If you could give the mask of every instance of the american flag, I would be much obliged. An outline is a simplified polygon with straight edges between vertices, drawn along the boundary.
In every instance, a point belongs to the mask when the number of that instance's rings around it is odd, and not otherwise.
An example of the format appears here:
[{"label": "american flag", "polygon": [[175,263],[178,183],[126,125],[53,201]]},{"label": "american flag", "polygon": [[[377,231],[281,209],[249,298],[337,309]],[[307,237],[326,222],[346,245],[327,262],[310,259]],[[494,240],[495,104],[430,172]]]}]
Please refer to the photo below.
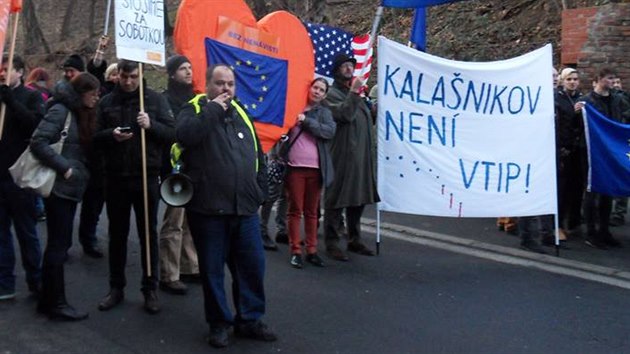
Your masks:
[{"label": "american flag", "polygon": [[368,50],[370,34],[355,36],[341,29],[322,24],[304,23],[313,43],[316,75],[325,77],[332,81],[333,77],[331,70],[336,56],[340,54],[344,54],[353,57],[358,61],[355,67],[355,76],[359,76],[364,66],[366,67],[363,77],[363,81],[367,81],[370,73],[372,60],[372,49]]}]

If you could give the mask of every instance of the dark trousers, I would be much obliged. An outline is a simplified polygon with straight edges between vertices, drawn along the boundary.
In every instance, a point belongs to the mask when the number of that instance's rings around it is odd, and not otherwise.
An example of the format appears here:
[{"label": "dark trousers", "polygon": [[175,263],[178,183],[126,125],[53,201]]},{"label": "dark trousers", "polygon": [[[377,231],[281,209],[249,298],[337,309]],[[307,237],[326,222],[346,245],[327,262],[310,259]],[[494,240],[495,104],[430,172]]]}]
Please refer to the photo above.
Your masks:
[{"label": "dark trousers", "polygon": [[559,158],[558,181],[558,201],[559,227],[562,228],[566,226],[569,230],[573,229],[581,224],[582,201],[585,187],[583,172],[582,161],[580,154],[576,151],[566,156]]},{"label": "dark trousers", "polygon": [[66,303],[65,297],[64,264],[67,259],[67,255],[72,243],[72,234],[76,210],[77,206],[77,202],[53,196],[44,199],[45,208],[47,217],[46,221],[47,225],[47,241],[42,268],[42,289],[39,306],[43,309],[48,309],[53,306],[64,304]]},{"label": "dark trousers", "polygon": [[91,248],[97,246],[97,239],[96,232],[98,223],[105,201],[103,186],[103,182],[98,179],[103,177],[96,176],[92,176],[83,197],[80,216],[79,235],[79,241],[84,248]]},{"label": "dark trousers", "polygon": [[325,238],[326,248],[332,248],[337,247],[341,238],[341,233],[343,229],[343,212],[345,208],[346,223],[348,238],[348,243],[356,243],[361,242],[360,219],[362,215],[365,205],[357,206],[335,209],[326,209],[324,216]]},{"label": "dark trousers", "polygon": [[13,225],[20,248],[22,263],[25,270],[27,283],[30,288],[37,287],[41,279],[41,266],[42,252],[36,228],[37,221],[36,210],[36,194],[20,189],[10,178],[0,179],[0,288],[11,291],[15,291],[15,265],[16,261],[11,226]]},{"label": "dark trousers", "polygon": [[277,234],[287,234],[287,214],[288,204],[286,196],[284,192],[284,183],[280,184],[269,183],[269,195],[267,199],[260,208],[261,220],[260,228],[261,226],[262,235],[268,235],[268,224],[273,206],[277,201],[277,210],[275,219]]},{"label": "dark trousers", "polygon": [[134,178],[112,178],[107,181],[106,206],[109,222],[109,253],[110,287],[122,289],[126,286],[125,270],[127,257],[127,244],[130,225],[131,207],[134,211],[141,250],[141,262],[143,271],[142,282],[142,292],[157,289],[158,277],[159,248],[157,234],[157,214],[159,199],[159,187],[157,177],[148,177],[148,215],[151,276],[148,276],[148,270],[146,260],[147,254],[145,234],[144,205],[142,183],[140,179]]},{"label": "dark trousers", "polygon": [[[257,321],[265,314],[264,278],[265,262],[259,226],[259,218],[257,214],[249,216],[209,216],[186,210],[190,229],[198,254],[200,274],[202,278],[204,297],[204,304],[206,321],[210,324]],[[236,318],[233,317],[226,298],[224,283],[225,273],[224,269],[226,262],[231,273],[232,281],[232,292]]]},{"label": "dark trousers", "polygon": [[47,239],[46,248],[44,253],[43,266],[44,268],[52,266],[59,266],[64,264],[67,258],[68,251],[72,244],[72,235],[75,215],[77,206],[77,202],[53,196],[44,199],[44,203],[47,217],[46,221],[47,227]]},{"label": "dark trousers", "polygon": [[596,238],[609,232],[609,220],[612,208],[612,197],[596,193],[586,192],[584,200],[584,216],[587,228],[588,237],[592,237]]}]

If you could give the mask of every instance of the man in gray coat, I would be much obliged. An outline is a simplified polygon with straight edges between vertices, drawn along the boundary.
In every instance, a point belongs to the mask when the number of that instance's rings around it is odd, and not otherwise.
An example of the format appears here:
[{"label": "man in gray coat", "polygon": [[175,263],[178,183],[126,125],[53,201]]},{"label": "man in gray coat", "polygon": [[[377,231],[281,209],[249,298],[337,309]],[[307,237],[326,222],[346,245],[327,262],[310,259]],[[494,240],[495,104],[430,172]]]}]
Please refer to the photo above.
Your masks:
[{"label": "man in gray coat", "polygon": [[363,82],[353,76],[356,60],[340,53],[335,59],[332,72],[335,80],[329,92],[325,102],[332,112],[337,128],[331,147],[332,158],[335,172],[333,183],[326,189],[325,198],[324,230],[327,253],[330,258],[341,261],[347,261],[349,257],[339,248],[340,235],[343,225],[343,212],[345,208],[346,223],[348,238],[347,251],[373,257],[374,253],[361,242],[360,221],[365,205],[379,202],[375,180],[375,166],[372,151],[372,146],[374,139],[373,122],[370,110],[360,93]]}]

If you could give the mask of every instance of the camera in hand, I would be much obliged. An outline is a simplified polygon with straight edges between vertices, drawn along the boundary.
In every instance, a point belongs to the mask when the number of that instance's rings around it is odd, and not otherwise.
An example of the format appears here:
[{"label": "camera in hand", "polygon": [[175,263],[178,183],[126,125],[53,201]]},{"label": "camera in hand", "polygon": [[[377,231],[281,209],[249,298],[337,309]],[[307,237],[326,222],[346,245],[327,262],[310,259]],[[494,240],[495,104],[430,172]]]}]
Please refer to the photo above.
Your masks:
[{"label": "camera in hand", "polygon": [[132,128],[130,127],[119,127],[119,131],[122,133],[132,133]]}]

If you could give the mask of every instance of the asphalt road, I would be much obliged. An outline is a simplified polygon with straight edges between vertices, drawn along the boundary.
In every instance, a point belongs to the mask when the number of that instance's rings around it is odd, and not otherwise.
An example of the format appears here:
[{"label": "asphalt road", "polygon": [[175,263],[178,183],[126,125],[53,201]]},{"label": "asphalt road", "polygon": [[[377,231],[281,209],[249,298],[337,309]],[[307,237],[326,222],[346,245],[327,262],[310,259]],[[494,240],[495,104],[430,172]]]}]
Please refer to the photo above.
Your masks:
[{"label": "asphalt road", "polygon": [[[380,256],[374,257],[352,256],[348,264],[327,260],[327,267],[322,269],[307,266],[301,270],[290,268],[287,246],[281,246],[280,252],[267,252],[266,288],[268,309],[265,319],[276,331],[280,338],[276,343],[264,343],[237,339],[223,352],[238,353],[625,353],[630,352],[628,333],[630,313],[627,309],[628,290],[521,266],[510,265],[384,237]],[[138,241],[135,232],[130,238],[126,300],[120,307],[106,313],[96,310],[97,301],[108,291],[106,259],[94,260],[83,256],[77,247],[73,248],[67,270],[67,289],[69,301],[78,308],[90,310],[90,319],[77,323],[52,322],[35,312],[35,300],[29,297],[23,283],[23,272],[18,265],[19,293],[16,301],[0,302],[0,353],[191,353],[215,351],[204,342],[208,327],[204,321],[200,286],[194,284],[186,297],[160,293],[163,312],[153,316],[143,312],[139,281]],[[367,234],[367,242],[374,242],[374,235]]]}]

